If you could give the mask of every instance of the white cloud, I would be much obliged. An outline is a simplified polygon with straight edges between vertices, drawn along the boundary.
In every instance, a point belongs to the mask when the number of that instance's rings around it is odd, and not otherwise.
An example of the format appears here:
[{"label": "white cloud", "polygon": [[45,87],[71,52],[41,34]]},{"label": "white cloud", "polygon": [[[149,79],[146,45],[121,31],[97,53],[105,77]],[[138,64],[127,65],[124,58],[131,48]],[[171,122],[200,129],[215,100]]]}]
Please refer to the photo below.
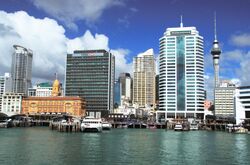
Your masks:
[{"label": "white cloud", "polygon": [[246,33],[242,34],[238,34],[232,35],[230,40],[233,45],[244,47],[245,46],[250,46],[250,34]]},{"label": "white cloud", "polygon": [[120,0],[76,0],[78,1],[70,0],[31,0],[34,5],[38,8],[43,10],[47,13],[59,20],[63,21],[68,27],[75,28],[77,27],[75,23],[74,22],[79,20],[83,20],[87,22],[88,23],[93,23],[99,19],[105,10],[111,7],[116,6],[122,6],[125,4]]},{"label": "white cloud", "polygon": [[[90,31],[87,30],[82,36],[70,39],[65,36],[65,31],[64,27],[59,25],[55,20],[47,18],[41,19],[36,18],[29,15],[25,12],[21,11],[13,13],[7,13],[3,11],[0,11],[0,35],[1,33],[0,42],[0,60],[0,73],[2,76],[4,72],[10,72],[11,60],[11,56],[14,51],[13,46],[15,44],[21,45],[30,49],[33,50],[33,69],[32,67],[33,80],[53,80],[55,71],[57,72],[61,80],[64,80],[66,53],[71,53],[76,49],[84,50],[85,49],[103,49],[110,50],[108,43],[109,43],[109,38],[102,34],[98,34],[92,35]],[[133,64],[128,64],[125,57],[129,54],[129,51],[125,49],[120,48],[118,49],[110,49],[116,57],[116,73],[130,71],[131,65]]]}]

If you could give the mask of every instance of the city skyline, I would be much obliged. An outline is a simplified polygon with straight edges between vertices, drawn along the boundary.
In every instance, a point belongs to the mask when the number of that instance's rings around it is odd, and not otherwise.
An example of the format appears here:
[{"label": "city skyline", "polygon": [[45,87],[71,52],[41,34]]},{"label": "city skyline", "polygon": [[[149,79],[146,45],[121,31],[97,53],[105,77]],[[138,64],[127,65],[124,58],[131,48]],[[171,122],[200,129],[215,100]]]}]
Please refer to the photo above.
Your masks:
[{"label": "city skyline", "polygon": [[[250,2],[246,0],[234,1],[229,2],[224,0],[215,3],[212,1],[203,1],[202,4],[196,0],[187,1],[179,0],[154,2],[156,1],[145,0],[143,4],[139,1],[84,1],[73,2],[69,1],[60,2],[56,0],[51,3],[48,1],[27,0],[23,1],[11,0],[13,1],[1,1],[0,14],[0,31],[2,35],[0,42],[2,43],[0,68],[1,76],[6,72],[10,72],[11,59],[5,58],[13,54],[12,45],[19,44],[34,50],[33,62],[33,82],[44,80],[53,80],[53,72],[58,72],[60,80],[64,80],[66,52],[70,53],[74,50],[91,49],[102,49],[111,50],[116,57],[116,76],[121,72],[128,72],[132,73],[132,59],[140,53],[145,51],[150,48],[153,48],[157,58],[159,53],[158,40],[167,27],[178,27],[180,22],[180,15],[183,15],[183,22],[184,26],[192,26],[196,27],[204,38],[205,69],[206,89],[213,87],[213,69],[212,58],[210,54],[214,38],[213,27],[213,12],[217,11],[217,35],[222,51],[220,62],[220,79],[239,79],[246,86],[250,79],[249,73],[249,62],[250,54],[249,50],[250,30],[250,24],[247,17],[249,12],[248,7]],[[60,10],[69,12],[67,17]],[[95,8],[92,7],[93,3],[97,4]],[[75,12],[70,12],[73,8]],[[237,10],[241,12],[232,12]]]}]

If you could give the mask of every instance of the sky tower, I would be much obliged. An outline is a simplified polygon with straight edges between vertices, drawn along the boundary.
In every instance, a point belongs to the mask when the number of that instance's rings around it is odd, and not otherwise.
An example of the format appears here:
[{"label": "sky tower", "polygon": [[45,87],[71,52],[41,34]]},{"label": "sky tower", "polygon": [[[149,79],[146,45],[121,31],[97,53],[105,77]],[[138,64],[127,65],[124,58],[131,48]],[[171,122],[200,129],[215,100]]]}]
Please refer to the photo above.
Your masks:
[{"label": "sky tower", "polygon": [[215,40],[214,38],[213,46],[211,52],[212,57],[213,55],[213,61],[214,71],[214,75],[215,87],[218,87],[219,85],[219,60],[221,52],[221,50],[219,46],[219,43],[217,39],[216,28],[216,14],[215,12],[214,19],[214,34]]}]

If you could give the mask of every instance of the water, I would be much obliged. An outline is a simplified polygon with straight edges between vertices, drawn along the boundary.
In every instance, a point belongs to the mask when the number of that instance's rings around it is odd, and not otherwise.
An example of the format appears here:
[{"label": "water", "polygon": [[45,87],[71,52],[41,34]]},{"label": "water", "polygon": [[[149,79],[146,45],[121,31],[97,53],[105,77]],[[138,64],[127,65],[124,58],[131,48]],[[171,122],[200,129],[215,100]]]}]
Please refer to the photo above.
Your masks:
[{"label": "water", "polygon": [[101,133],[63,133],[49,130],[49,128],[33,127],[31,128],[22,128],[0,129],[0,165],[10,165],[14,164],[23,165],[45,165],[49,164],[54,165],[86,165],[90,164],[99,165],[106,165],[121,164],[132,165],[130,164],[140,165],[181,164],[186,165],[221,164],[249,164],[250,160],[250,135],[246,134],[231,134],[223,132],[213,132],[201,131],[179,132],[160,130],[138,129],[115,129]]}]

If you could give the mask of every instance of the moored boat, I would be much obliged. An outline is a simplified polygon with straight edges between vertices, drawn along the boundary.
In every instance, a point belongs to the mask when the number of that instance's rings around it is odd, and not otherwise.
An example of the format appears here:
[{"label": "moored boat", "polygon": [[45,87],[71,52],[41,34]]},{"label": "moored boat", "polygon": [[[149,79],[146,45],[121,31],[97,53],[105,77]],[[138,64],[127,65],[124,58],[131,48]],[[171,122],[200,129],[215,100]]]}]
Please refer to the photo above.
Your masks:
[{"label": "moored boat", "polygon": [[112,126],[111,123],[107,122],[103,121],[105,122],[102,122],[102,130],[111,130]]},{"label": "moored boat", "polygon": [[174,129],[176,131],[183,131],[183,127],[182,124],[178,123],[176,123]]},{"label": "moored boat", "polygon": [[102,122],[101,118],[87,117],[86,117],[82,120],[81,127],[81,131],[84,132],[101,132],[102,130]]}]

